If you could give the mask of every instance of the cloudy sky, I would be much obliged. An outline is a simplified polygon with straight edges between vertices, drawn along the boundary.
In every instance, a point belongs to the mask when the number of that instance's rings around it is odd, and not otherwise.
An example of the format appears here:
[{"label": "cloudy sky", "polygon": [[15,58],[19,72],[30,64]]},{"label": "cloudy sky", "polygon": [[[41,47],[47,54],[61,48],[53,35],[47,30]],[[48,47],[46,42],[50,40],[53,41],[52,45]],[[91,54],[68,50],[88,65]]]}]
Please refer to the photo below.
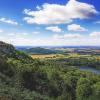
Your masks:
[{"label": "cloudy sky", "polygon": [[16,45],[20,45],[45,46],[49,46],[47,45],[54,46],[78,46],[82,45],[95,46],[100,46],[100,0],[0,0],[0,41],[4,41]]}]

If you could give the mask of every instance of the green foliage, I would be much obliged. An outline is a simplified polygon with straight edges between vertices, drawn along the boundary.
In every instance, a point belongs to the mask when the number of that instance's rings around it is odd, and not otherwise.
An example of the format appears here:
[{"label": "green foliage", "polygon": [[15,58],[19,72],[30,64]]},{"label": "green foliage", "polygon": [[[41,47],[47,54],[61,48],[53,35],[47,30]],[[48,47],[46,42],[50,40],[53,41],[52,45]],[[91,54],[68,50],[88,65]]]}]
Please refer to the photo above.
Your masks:
[{"label": "green foliage", "polygon": [[77,93],[77,100],[87,100],[88,97],[89,99],[89,95],[90,97],[92,90],[91,92],[91,88],[90,81],[86,78],[80,78],[77,84],[77,91],[76,89]]},{"label": "green foliage", "polygon": [[60,64],[64,64],[70,66],[79,66],[80,67],[81,66],[86,67],[95,68],[99,70],[100,70],[100,57],[94,56],[84,57],[86,56],[74,56],[76,57],[70,56],[65,57],[67,58],[62,58],[54,59],[52,60],[51,58],[51,62],[56,62]]},{"label": "green foliage", "polygon": [[31,48],[23,50],[22,51],[26,53],[33,54],[54,54],[58,52],[55,50],[46,49],[39,47],[35,47],[37,48]]},{"label": "green foliage", "polygon": [[100,82],[98,82],[92,86],[92,94],[90,98],[90,100],[99,100],[100,98]]},{"label": "green foliage", "polygon": [[[8,46],[6,43],[6,47],[2,48],[0,48],[0,97],[6,98],[8,100],[99,100],[100,96],[100,75],[95,74],[91,72],[83,71],[81,71],[77,69],[70,66],[72,60],[72,65],[77,65],[76,62],[76,59],[71,58],[66,60],[67,59],[53,60],[47,60],[43,61],[38,59],[34,59],[34,60],[29,56],[24,53],[21,52],[16,50],[10,45]],[[86,60],[85,58],[83,62],[83,58],[77,61],[80,61],[78,62],[77,62],[79,65],[83,64],[81,65],[87,64]],[[87,60],[89,61],[94,61],[92,60]],[[90,63],[93,64],[93,63],[94,62]],[[99,64],[98,62],[97,65]],[[67,61],[67,65],[66,63]],[[68,64],[69,62],[69,66]]]}]

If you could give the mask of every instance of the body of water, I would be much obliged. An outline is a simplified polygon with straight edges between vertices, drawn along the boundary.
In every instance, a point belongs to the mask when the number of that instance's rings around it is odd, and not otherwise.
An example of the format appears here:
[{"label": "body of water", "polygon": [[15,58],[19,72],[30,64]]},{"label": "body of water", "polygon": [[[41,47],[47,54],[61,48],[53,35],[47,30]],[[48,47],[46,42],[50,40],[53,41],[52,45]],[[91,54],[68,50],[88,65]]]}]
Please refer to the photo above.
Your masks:
[{"label": "body of water", "polygon": [[100,70],[99,70],[92,68],[86,67],[82,67],[78,69],[83,70],[84,70],[96,73],[96,74],[100,74]]}]

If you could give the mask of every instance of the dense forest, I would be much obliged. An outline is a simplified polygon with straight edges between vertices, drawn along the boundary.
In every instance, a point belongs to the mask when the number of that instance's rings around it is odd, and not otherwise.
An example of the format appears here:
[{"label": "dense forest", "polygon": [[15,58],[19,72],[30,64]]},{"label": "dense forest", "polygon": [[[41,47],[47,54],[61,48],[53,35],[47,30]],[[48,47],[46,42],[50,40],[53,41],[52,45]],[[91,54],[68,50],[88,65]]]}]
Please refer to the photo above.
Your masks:
[{"label": "dense forest", "polygon": [[[96,67],[100,68],[100,60],[96,59],[95,61],[95,57],[87,58],[88,59],[79,58],[75,59],[71,57],[65,59],[49,60],[33,59],[28,55],[22,52],[15,49],[12,45],[4,43],[5,42],[0,42],[0,100],[99,100],[100,98],[100,75],[92,72],[86,71],[82,71],[78,69],[73,67],[73,65],[78,66],[85,65],[89,66]],[[65,62],[60,62],[63,61]]]}]

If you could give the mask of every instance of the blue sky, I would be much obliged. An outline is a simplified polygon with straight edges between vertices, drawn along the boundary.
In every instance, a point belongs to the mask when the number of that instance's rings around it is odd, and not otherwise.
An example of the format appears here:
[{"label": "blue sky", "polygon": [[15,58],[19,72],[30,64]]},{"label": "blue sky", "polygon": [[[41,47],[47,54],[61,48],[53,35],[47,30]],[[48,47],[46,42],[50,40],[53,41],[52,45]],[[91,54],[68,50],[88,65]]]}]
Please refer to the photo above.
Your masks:
[{"label": "blue sky", "polygon": [[3,41],[14,44],[15,45],[28,45],[39,46],[44,45],[57,46],[68,45],[72,46],[79,45],[93,45],[100,46],[100,8],[99,3],[100,5],[100,0],[0,0],[0,40]]}]

